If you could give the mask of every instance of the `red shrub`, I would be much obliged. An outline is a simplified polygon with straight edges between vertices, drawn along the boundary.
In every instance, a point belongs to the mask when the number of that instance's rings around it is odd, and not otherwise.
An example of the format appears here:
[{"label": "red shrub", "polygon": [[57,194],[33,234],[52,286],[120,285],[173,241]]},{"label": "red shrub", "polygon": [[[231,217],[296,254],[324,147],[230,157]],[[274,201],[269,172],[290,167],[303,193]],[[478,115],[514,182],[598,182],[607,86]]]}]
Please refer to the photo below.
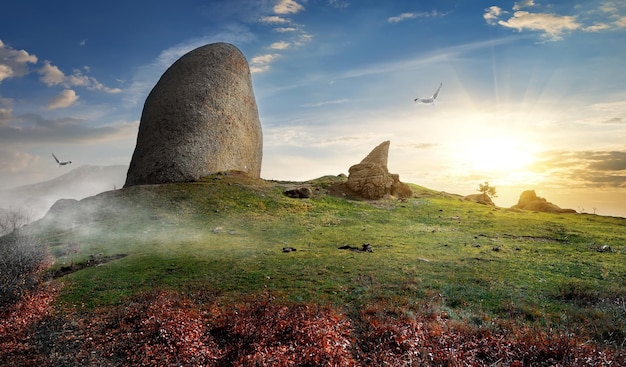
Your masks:
[{"label": "red shrub", "polygon": [[58,288],[49,284],[28,294],[10,307],[0,311],[0,365],[14,364],[19,365],[39,365],[40,357],[36,352],[37,349],[30,337],[29,333],[32,327],[43,319],[50,312],[50,304],[55,300],[58,295]]},{"label": "red shrub", "polygon": [[223,361],[232,366],[357,366],[350,350],[352,344],[350,323],[348,319],[330,309],[312,305],[297,305],[289,307],[262,301],[252,303],[240,308],[223,318],[212,331],[221,344],[227,346],[230,355]]},{"label": "red shrub", "polygon": [[122,306],[81,314],[56,315],[42,318],[56,293],[51,291],[30,297],[30,302],[18,305],[0,321],[0,365],[87,365],[110,366],[124,365],[141,366],[167,365],[186,366],[465,366],[613,366],[626,365],[626,357],[623,350],[599,349],[592,345],[578,343],[573,337],[507,324],[474,326],[450,320],[433,312],[422,313],[389,305],[373,304],[351,319],[331,308],[310,304],[283,305],[267,297],[238,305],[220,306],[216,303],[201,306],[173,292],[163,292],[135,297]]},{"label": "red shrub", "polygon": [[85,341],[78,356],[80,362],[98,360],[121,361],[125,364],[137,366],[176,365],[209,365],[220,358],[222,353],[207,335],[205,317],[193,303],[169,292],[138,297],[116,311],[92,319],[85,325],[88,330],[82,337]]},{"label": "red shrub", "polygon": [[427,366],[489,366],[493,365],[510,366],[601,366],[624,365],[626,362],[624,354],[600,350],[591,345],[577,344],[573,338],[564,335],[548,333],[524,327],[509,325],[508,332],[496,331],[485,327],[471,326],[440,318],[408,317],[400,310],[382,312],[369,309],[361,312],[360,333],[358,339],[359,359],[369,365],[381,366],[385,365],[396,366],[412,365]]}]

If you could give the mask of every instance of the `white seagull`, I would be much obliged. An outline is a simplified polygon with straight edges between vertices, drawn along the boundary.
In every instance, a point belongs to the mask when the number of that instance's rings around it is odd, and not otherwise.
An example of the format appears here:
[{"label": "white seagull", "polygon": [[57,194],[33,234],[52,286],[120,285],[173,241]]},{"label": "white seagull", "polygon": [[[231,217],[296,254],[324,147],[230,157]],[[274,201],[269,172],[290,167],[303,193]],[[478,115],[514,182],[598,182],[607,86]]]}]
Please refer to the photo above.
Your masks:
[{"label": "white seagull", "polygon": [[70,161],[59,161],[59,160],[52,152],[52,155],[56,162],[58,163],[59,167],[73,163]]},{"label": "white seagull", "polygon": [[442,83],[440,83],[440,84],[436,91],[431,97],[425,98],[417,98],[413,100],[417,103],[431,104],[435,104],[437,98],[440,90],[442,86]]}]

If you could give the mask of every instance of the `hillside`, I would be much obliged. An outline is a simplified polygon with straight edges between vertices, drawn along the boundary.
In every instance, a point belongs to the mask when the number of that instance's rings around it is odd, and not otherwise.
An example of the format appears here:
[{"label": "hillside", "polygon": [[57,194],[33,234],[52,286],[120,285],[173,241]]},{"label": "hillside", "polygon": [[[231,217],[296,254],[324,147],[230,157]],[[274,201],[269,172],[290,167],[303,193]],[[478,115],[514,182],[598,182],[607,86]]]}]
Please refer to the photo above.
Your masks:
[{"label": "hillside", "polygon": [[19,208],[27,211],[35,219],[41,218],[48,210],[53,203],[60,199],[82,199],[106,191],[123,186],[128,166],[121,165],[105,166],[98,166],[84,165],[46,181],[17,187],[10,189],[0,190],[0,211]]},{"label": "hillside", "polygon": [[[127,325],[152,325],[177,335],[201,320],[195,332],[194,350],[204,350],[208,365],[245,365],[256,359],[259,365],[291,365],[270,362],[304,351],[290,341],[306,337],[311,348],[328,359],[299,361],[303,364],[374,365],[416,363],[422,365],[475,361],[476,365],[515,365],[514,361],[559,361],[564,365],[580,365],[586,355],[591,366],[608,359],[623,363],[626,334],[626,250],[626,219],[582,214],[553,214],[497,208],[464,201],[458,196],[411,185],[415,196],[405,201],[390,199],[375,201],[354,200],[332,188],[344,178],[330,176],[300,183],[257,180],[235,175],[215,175],[196,183],[140,186],[110,191],[76,202],[58,202],[44,218],[29,226],[27,230],[47,244],[56,261],[49,273],[53,285],[62,286],[55,302],[56,316],[34,329],[61,350],[69,345],[50,336],[67,332],[87,351],[82,363],[97,355],[108,363],[144,357],[147,352],[121,348],[132,341],[101,339],[91,344],[81,339],[86,335],[133,335]],[[174,348],[177,363],[193,365],[201,353],[191,357],[181,352],[180,339],[160,336],[149,342],[157,348]],[[311,199],[294,199],[283,195],[284,189],[306,185],[314,191]],[[151,324],[152,311],[164,309],[162,324]],[[190,314],[195,316],[187,323],[162,326]],[[106,357],[101,345],[123,349]],[[373,252],[358,251],[368,243]],[[281,349],[281,342],[293,349]]]}]

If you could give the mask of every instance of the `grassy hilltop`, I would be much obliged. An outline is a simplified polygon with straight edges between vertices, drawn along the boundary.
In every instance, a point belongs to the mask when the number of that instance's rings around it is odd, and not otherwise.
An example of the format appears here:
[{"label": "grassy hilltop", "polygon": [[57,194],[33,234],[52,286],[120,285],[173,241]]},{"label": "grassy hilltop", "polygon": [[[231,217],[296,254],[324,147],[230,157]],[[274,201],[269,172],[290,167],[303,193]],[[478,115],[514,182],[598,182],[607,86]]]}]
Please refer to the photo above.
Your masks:
[{"label": "grassy hilltop", "polygon": [[[567,365],[582,365],[577,356],[589,355],[590,364],[624,359],[626,329],[626,219],[584,214],[552,214],[497,208],[465,201],[460,197],[411,184],[415,196],[407,200],[361,201],[329,191],[343,178],[329,176],[302,183],[257,180],[236,175],[215,175],[195,183],[130,187],[97,195],[67,206],[58,205],[43,219],[29,227],[47,245],[56,262],[47,273],[60,288],[55,303],[55,320],[105,317],[100,330],[115,330],[133,323],[123,316],[140,306],[135,316],[150,315],[151,306],[196,312],[205,337],[210,336],[221,352],[208,359],[219,365],[291,365],[279,361],[290,353],[303,354],[298,346],[280,348],[269,341],[273,336],[289,346],[289,338],[310,337],[309,346],[325,345],[317,359],[295,360],[299,365],[428,365],[462,365],[463,361],[477,361],[475,365],[515,365],[552,359]],[[236,315],[249,317],[247,325],[265,325],[270,331],[255,330],[267,337],[262,341],[236,328]],[[166,361],[194,365],[208,342],[196,342],[199,352],[189,357],[173,341],[177,355]],[[293,199],[282,194],[286,187],[307,186],[314,190],[312,199]],[[315,341],[306,325],[325,331],[322,339],[335,335],[346,342]],[[103,352],[94,353],[107,361],[142,359],[122,354],[105,357]],[[374,252],[338,249],[346,244],[359,249],[367,242]],[[45,336],[51,322],[37,332]],[[281,317],[296,320],[281,325]],[[73,333],[86,333],[77,325]],[[272,318],[264,324],[257,317]],[[259,350],[244,352],[257,344]],[[283,252],[284,246],[296,251]],[[328,319],[330,324],[315,324]]]}]

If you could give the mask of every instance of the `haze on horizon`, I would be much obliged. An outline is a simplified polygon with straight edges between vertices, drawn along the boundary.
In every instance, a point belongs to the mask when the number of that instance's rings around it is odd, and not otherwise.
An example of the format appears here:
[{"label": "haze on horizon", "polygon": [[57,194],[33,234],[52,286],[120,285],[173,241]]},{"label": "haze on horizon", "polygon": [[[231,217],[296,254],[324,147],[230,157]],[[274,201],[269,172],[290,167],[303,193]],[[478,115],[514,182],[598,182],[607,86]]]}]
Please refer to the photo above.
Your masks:
[{"label": "haze on horizon", "polygon": [[[234,43],[249,60],[264,135],[263,178],[302,181],[325,175],[344,173],[383,140],[391,140],[389,169],[403,180],[437,190],[463,194],[476,193],[478,184],[487,181],[498,189],[497,206],[513,206],[523,190],[532,189],[560,207],[626,217],[626,48],[626,4],[619,1],[495,1],[478,5],[459,0],[367,2],[343,0],[205,1],[163,2],[95,2],[80,8],[68,1],[47,3],[25,0],[8,2],[0,18],[0,190],[48,180],[81,165],[128,165],[133,151],[144,99],[166,68],[186,52],[204,44],[220,41]],[[430,95],[440,82],[444,83],[435,106],[414,104],[414,98]],[[59,168],[50,153],[73,164]]]}]

